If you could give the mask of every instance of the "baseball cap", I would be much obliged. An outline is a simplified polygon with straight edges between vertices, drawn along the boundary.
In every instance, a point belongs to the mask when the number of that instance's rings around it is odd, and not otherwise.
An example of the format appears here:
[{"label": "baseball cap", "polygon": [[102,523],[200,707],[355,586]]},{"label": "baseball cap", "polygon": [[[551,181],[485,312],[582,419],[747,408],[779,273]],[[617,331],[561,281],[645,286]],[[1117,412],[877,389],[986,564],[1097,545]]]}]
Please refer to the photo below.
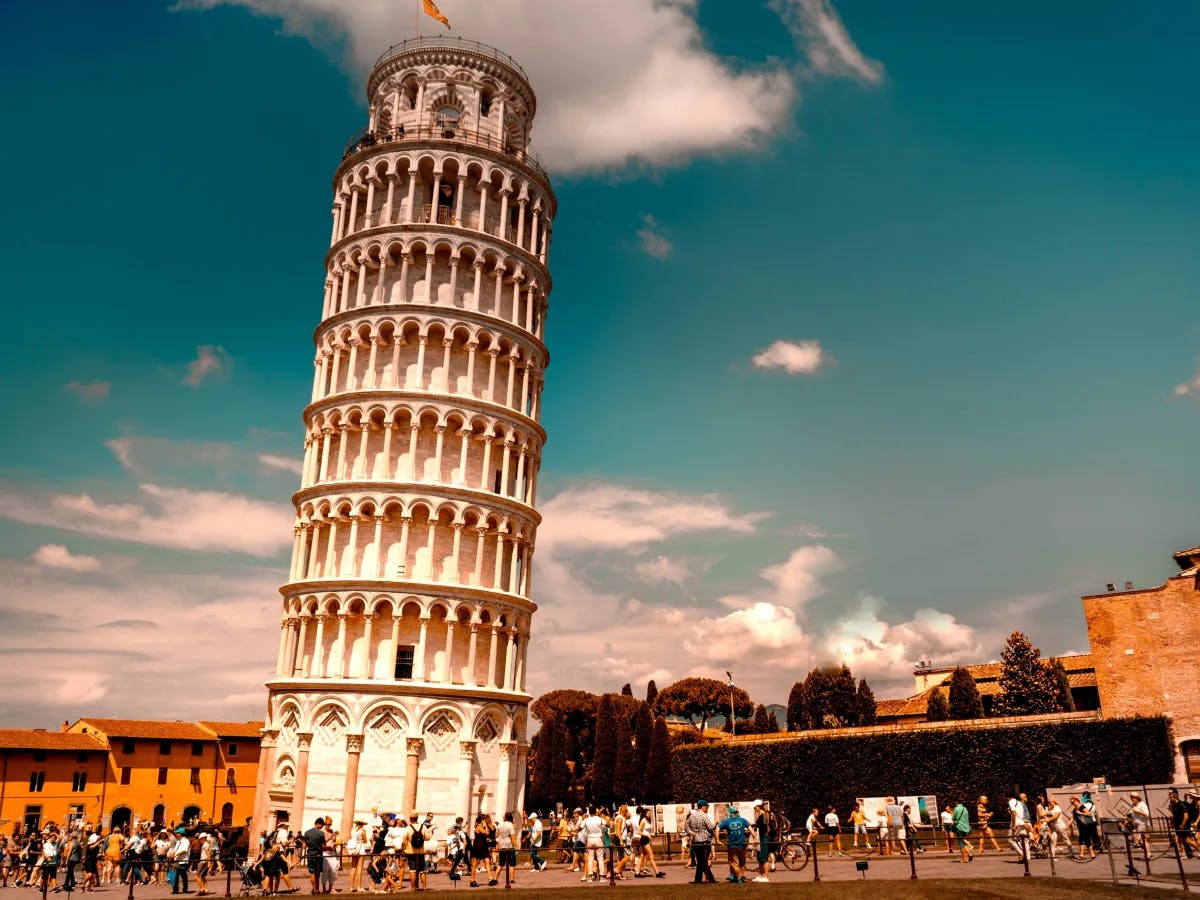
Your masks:
[{"label": "baseball cap", "polygon": [[696,806],[698,808],[703,808],[709,806],[709,803],[704,799],[697,801]]}]

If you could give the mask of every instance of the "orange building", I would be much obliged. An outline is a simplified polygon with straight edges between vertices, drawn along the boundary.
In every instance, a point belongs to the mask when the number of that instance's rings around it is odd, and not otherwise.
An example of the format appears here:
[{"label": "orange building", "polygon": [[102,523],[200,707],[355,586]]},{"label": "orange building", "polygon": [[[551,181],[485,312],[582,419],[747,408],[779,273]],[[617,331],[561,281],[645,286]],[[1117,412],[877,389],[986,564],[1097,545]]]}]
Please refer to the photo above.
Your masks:
[{"label": "orange building", "polygon": [[10,830],[37,828],[51,821],[61,824],[80,819],[98,821],[104,810],[108,786],[106,779],[108,747],[91,735],[52,732],[41,729],[0,729],[0,827]]}]

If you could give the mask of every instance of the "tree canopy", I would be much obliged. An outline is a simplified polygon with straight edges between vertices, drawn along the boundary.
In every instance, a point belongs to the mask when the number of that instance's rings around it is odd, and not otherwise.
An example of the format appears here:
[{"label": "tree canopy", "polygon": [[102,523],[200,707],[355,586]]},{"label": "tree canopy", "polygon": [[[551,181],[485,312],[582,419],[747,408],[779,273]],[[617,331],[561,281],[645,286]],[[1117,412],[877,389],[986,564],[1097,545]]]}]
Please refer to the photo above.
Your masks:
[{"label": "tree canopy", "polygon": [[1026,635],[1019,631],[1014,631],[1008,639],[1001,655],[1002,665],[999,681],[1002,692],[997,699],[996,707],[999,714],[1014,716],[1039,714],[1059,711],[1060,707],[1056,686],[1045,665],[1041,662],[1039,649],[1033,646]]},{"label": "tree canopy", "polygon": [[864,679],[856,684],[852,671],[844,664],[839,667],[815,668],[802,681],[794,684],[788,700],[788,730],[820,729],[835,727],[849,727],[875,723],[875,707],[874,696]]},{"label": "tree canopy", "polygon": [[958,720],[983,718],[983,706],[976,682],[967,668],[960,666],[954,669],[949,680],[948,712],[951,719]]},{"label": "tree canopy", "polygon": [[715,679],[691,677],[670,684],[657,694],[656,709],[662,714],[686,719],[703,731],[709,719],[718,716],[729,716],[732,695],[733,714],[738,717],[749,717],[753,712],[753,704],[746,691]]},{"label": "tree canopy", "polygon": [[949,717],[949,705],[945,694],[938,688],[934,688],[928,698],[926,714],[926,720],[931,722],[946,721]]}]

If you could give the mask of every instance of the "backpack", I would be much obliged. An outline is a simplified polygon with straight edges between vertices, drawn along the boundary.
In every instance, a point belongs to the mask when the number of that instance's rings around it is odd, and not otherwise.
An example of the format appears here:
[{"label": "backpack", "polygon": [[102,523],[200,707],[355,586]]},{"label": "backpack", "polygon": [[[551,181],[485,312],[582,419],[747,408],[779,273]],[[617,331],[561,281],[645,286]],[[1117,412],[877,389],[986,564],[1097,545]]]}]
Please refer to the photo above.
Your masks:
[{"label": "backpack", "polygon": [[410,844],[414,851],[419,851],[423,850],[425,843],[425,839],[422,826],[415,828],[410,838]]}]

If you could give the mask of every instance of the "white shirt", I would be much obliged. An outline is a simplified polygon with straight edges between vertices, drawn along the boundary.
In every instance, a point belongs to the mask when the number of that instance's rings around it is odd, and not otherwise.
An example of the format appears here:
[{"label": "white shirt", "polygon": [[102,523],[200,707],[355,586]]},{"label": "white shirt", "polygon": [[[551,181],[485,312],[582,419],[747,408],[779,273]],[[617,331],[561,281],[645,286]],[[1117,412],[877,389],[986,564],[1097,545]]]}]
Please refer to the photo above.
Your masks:
[{"label": "white shirt", "polygon": [[836,813],[831,811],[824,817],[824,822],[827,827],[838,827],[840,823],[839,818]]},{"label": "white shirt", "polygon": [[596,815],[591,815],[584,819],[582,825],[582,829],[586,840],[598,840],[603,838],[604,823],[602,818]]},{"label": "white shirt", "polygon": [[1008,804],[1012,817],[1013,827],[1021,827],[1027,824],[1024,816],[1025,808],[1021,801],[1015,798],[1011,798]]},{"label": "white shirt", "polygon": [[815,813],[810,815],[806,821],[806,831],[810,833],[816,832],[819,828],[817,816]]},{"label": "white shirt", "polygon": [[541,847],[543,832],[543,827],[539,819],[534,819],[530,828],[530,845],[534,847]]},{"label": "white shirt", "polygon": [[278,844],[287,844],[290,840],[290,834],[289,829],[285,827],[279,828],[275,837],[275,842]]},{"label": "white shirt", "polygon": [[1131,810],[1131,814],[1135,820],[1139,820],[1144,824],[1149,824],[1150,814],[1147,803],[1140,799],[1138,803],[1134,804]]},{"label": "white shirt", "polygon": [[179,864],[187,863],[190,859],[191,846],[189,841],[185,835],[180,835],[172,851],[172,857],[175,862]]},{"label": "white shirt", "polygon": [[388,847],[397,851],[401,852],[405,843],[407,827],[405,826],[394,825],[388,828],[386,842]]}]

